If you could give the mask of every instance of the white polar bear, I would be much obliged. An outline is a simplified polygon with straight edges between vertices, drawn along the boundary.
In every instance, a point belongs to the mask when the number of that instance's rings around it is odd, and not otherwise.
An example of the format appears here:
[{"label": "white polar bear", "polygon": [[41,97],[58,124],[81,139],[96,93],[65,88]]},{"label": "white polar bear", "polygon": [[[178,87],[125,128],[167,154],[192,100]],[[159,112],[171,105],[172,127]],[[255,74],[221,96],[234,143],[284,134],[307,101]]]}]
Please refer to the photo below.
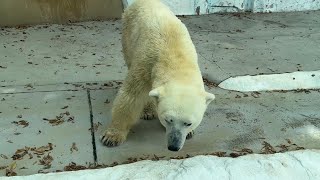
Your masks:
[{"label": "white polar bear", "polygon": [[147,118],[151,115],[157,115],[161,123],[166,129],[168,148],[171,151],[179,151],[183,146],[186,138],[191,137],[195,128],[200,124],[208,104],[215,99],[214,95],[205,91],[204,85],[198,63],[196,51],[187,29],[183,23],[178,19],[170,9],[158,0],[136,0],[125,10],[122,17],[123,21],[122,43],[124,58],[128,67],[128,74],[113,103],[112,114],[112,122],[101,137],[102,143],[109,147],[119,145],[125,141],[129,131],[136,123],[143,112]]}]

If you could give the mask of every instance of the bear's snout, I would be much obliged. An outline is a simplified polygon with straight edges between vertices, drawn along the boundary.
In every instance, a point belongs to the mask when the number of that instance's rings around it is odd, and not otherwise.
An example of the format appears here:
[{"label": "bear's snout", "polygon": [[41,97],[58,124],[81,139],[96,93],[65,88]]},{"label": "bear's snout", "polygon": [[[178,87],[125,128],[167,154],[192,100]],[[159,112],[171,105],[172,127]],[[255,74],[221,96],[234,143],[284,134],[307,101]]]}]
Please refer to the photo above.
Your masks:
[{"label": "bear's snout", "polygon": [[179,151],[180,149],[181,148],[171,145],[169,145],[168,148],[168,150],[173,151]]},{"label": "bear's snout", "polygon": [[183,137],[181,132],[177,130],[171,130],[173,131],[169,132],[167,138],[168,136],[168,150],[173,151],[179,151],[182,147],[184,143],[184,139],[186,139],[181,137]]}]

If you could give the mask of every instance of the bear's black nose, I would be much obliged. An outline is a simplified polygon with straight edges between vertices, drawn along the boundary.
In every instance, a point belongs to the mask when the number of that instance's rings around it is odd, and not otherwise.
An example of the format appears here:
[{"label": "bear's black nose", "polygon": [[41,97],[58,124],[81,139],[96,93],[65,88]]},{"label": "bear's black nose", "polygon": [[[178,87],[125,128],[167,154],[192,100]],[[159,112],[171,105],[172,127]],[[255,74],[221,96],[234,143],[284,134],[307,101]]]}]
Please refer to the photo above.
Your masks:
[{"label": "bear's black nose", "polygon": [[173,151],[179,151],[179,147],[174,146],[170,145],[169,147],[168,145],[168,150]]}]

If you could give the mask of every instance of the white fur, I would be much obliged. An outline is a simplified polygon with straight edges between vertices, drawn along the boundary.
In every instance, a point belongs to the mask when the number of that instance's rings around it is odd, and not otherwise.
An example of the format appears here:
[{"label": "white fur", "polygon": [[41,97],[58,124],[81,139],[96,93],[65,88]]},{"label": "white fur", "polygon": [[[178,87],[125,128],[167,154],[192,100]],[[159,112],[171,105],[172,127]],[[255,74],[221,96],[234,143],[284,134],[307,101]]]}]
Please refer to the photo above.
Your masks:
[{"label": "white fur", "polygon": [[[168,138],[172,136],[173,131],[179,134],[181,141],[177,148],[182,148],[186,135],[197,127],[202,120],[203,116],[208,104],[216,97],[205,91],[201,74],[198,63],[196,50],[185,26],[168,8],[158,0],[136,0],[133,4],[126,9],[123,15],[123,24],[122,41],[124,57],[128,68],[128,74],[114,102],[112,112],[112,123],[105,132],[102,137],[102,142],[110,146],[116,145],[121,143],[125,140],[130,129],[137,121],[144,107],[148,104],[153,104],[155,113],[157,114],[161,123],[166,127]],[[174,122],[168,123],[164,120],[169,118]],[[185,123],[192,124],[191,126],[186,126]],[[170,143],[168,139],[168,147]]]}]

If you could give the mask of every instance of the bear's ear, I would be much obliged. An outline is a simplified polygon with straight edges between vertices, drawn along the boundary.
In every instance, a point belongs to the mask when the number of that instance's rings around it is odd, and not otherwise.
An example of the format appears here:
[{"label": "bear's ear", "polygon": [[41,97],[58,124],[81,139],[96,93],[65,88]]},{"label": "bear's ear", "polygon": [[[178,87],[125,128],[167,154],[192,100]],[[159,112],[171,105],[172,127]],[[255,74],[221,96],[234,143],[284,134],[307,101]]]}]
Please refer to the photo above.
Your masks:
[{"label": "bear's ear", "polygon": [[208,105],[215,99],[215,95],[210,93],[206,92],[206,104]]},{"label": "bear's ear", "polygon": [[156,88],[150,91],[149,94],[150,97],[155,97],[157,100],[159,98],[163,91],[163,88],[161,87],[157,87],[159,88]]}]

